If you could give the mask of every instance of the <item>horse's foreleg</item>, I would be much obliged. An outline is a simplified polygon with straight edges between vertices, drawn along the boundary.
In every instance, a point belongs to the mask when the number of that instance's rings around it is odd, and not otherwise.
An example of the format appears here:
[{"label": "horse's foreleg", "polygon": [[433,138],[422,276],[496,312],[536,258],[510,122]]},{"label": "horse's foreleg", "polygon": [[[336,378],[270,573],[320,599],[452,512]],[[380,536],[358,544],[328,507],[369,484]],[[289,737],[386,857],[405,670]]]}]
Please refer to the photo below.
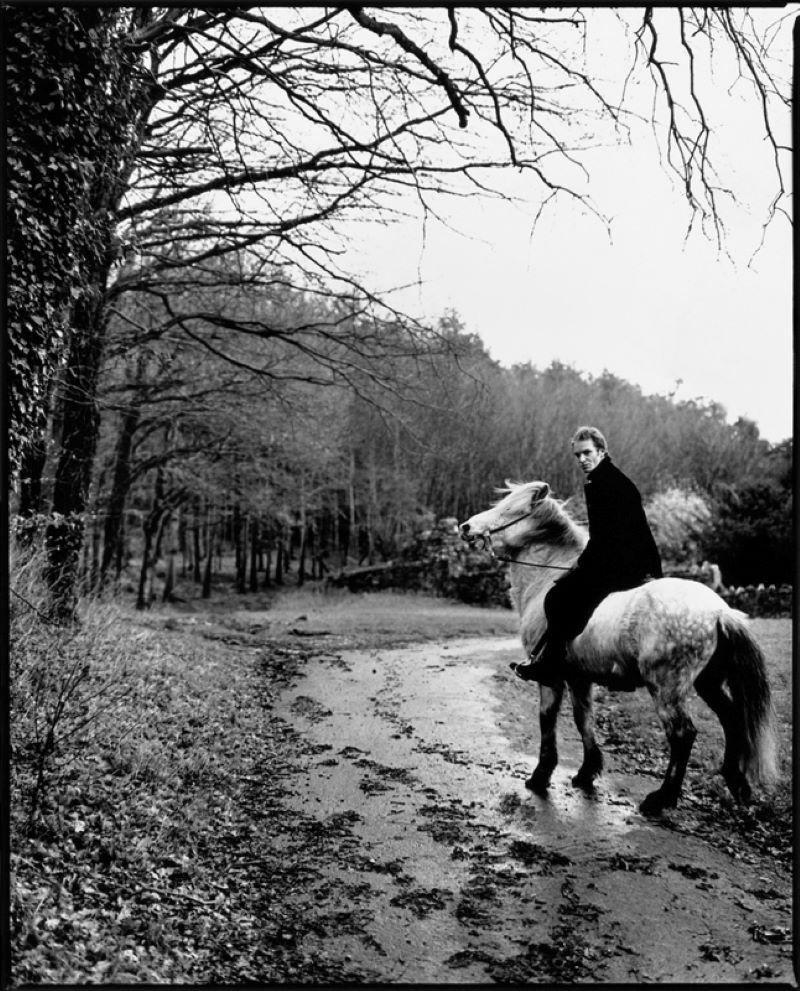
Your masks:
[{"label": "horse's foreleg", "polygon": [[540,685],[540,707],[539,711],[540,733],[540,747],[538,764],[525,784],[532,792],[543,793],[547,789],[552,773],[558,762],[556,739],[556,724],[564,689],[563,683],[554,688]]},{"label": "horse's foreleg", "polygon": [[570,686],[574,721],[582,739],[584,756],[581,766],[572,780],[572,785],[591,790],[595,778],[602,772],[603,762],[602,752],[596,742],[594,734],[593,687],[591,682]]},{"label": "horse's foreleg", "polygon": [[653,691],[653,696],[659,716],[665,728],[670,749],[670,758],[664,781],[659,789],[647,795],[640,806],[640,811],[647,815],[655,814],[666,808],[674,807],[678,802],[689,757],[696,734],[696,730],[683,701],[666,703]]}]

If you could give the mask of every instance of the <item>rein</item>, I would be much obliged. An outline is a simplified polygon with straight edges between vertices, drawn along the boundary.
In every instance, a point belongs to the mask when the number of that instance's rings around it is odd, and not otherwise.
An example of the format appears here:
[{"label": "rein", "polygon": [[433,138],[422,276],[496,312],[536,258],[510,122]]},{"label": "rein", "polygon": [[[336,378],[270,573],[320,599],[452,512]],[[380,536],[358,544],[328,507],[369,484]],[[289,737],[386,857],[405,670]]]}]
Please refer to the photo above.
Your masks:
[{"label": "rein", "polygon": [[539,562],[520,561],[512,558],[498,556],[494,551],[491,544],[491,535],[506,529],[521,521],[532,514],[528,512],[502,525],[489,530],[486,535],[482,535],[483,546],[485,550],[488,541],[489,549],[492,556],[495,560],[506,563],[513,563],[521,566],[536,567],[546,569],[568,571],[572,570],[571,567],[552,565]]},{"label": "rein", "polygon": [[527,512],[509,522],[488,531],[488,536],[504,530],[521,521],[531,515],[531,513]]},{"label": "rein", "polygon": [[534,562],[522,561],[511,558],[498,556],[492,552],[492,555],[494,559],[501,562],[512,563],[522,566],[534,567],[557,570],[568,571],[572,570],[571,567],[551,565],[539,562]]}]

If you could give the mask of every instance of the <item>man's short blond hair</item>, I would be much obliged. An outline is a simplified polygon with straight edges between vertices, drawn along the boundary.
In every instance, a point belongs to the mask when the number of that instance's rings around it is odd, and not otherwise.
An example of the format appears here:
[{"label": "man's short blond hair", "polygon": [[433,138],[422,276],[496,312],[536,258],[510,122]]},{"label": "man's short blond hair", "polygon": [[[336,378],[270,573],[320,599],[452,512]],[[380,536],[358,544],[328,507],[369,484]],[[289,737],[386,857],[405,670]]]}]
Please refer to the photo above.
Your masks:
[{"label": "man's short blond hair", "polygon": [[582,426],[577,429],[572,438],[571,445],[581,441],[590,440],[598,451],[607,452],[608,448],[606,440],[601,431],[592,426]]}]

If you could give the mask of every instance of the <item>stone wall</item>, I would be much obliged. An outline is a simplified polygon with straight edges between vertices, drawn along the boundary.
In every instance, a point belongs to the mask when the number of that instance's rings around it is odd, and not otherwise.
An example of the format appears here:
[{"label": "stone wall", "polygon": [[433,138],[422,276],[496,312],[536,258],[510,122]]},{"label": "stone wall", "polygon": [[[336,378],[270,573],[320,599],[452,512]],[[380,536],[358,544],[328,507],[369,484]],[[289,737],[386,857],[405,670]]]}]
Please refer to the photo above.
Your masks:
[{"label": "stone wall", "polygon": [[744,587],[731,587],[723,589],[720,593],[727,603],[734,608],[739,609],[752,617],[791,617],[793,612],[793,586],[786,584],[780,586],[760,584],[756,586],[751,585]]},{"label": "stone wall", "polygon": [[[455,519],[447,518],[421,534],[405,548],[397,560],[365,568],[350,570],[329,579],[329,584],[355,592],[394,588],[422,591],[476,605],[511,607],[506,569],[504,565],[493,560],[489,552],[466,543],[459,538]],[[689,568],[667,565],[665,571],[666,575],[700,581],[715,589],[728,604],[754,617],[792,616],[793,588],[789,585],[762,585],[733,588],[721,587],[718,569],[704,562]]]}]

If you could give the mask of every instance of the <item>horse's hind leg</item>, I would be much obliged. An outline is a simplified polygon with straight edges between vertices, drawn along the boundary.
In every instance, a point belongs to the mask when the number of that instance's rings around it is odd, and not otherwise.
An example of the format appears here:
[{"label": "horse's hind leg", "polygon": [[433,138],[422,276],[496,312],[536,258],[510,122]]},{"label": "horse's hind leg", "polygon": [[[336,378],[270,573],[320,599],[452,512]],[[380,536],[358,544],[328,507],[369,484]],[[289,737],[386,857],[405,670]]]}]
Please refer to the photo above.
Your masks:
[{"label": "horse's hind leg", "polygon": [[529,779],[525,783],[530,790],[540,794],[545,792],[549,784],[552,773],[558,762],[556,739],[556,723],[563,695],[564,686],[561,684],[552,688],[540,686],[540,708],[539,712],[540,730],[540,743],[539,760]]},{"label": "horse's hind leg", "polygon": [[695,688],[699,696],[709,706],[719,719],[724,732],[725,746],[723,761],[720,771],[734,799],[741,802],[750,801],[751,789],[740,765],[741,761],[740,747],[738,743],[738,731],[733,702],[720,686],[723,678],[715,663],[714,657],[695,680]]},{"label": "horse's hind leg", "polygon": [[670,749],[670,758],[664,781],[659,789],[647,795],[640,806],[640,811],[647,815],[655,814],[666,808],[675,807],[680,795],[687,764],[696,734],[696,730],[683,700],[666,702],[658,691],[651,689],[658,714],[665,728]]},{"label": "horse's hind leg", "polygon": [[574,721],[582,739],[584,756],[581,766],[572,780],[573,785],[586,789],[591,789],[595,778],[602,772],[603,762],[602,753],[596,742],[594,732],[593,685],[589,682],[571,686],[571,692]]}]

